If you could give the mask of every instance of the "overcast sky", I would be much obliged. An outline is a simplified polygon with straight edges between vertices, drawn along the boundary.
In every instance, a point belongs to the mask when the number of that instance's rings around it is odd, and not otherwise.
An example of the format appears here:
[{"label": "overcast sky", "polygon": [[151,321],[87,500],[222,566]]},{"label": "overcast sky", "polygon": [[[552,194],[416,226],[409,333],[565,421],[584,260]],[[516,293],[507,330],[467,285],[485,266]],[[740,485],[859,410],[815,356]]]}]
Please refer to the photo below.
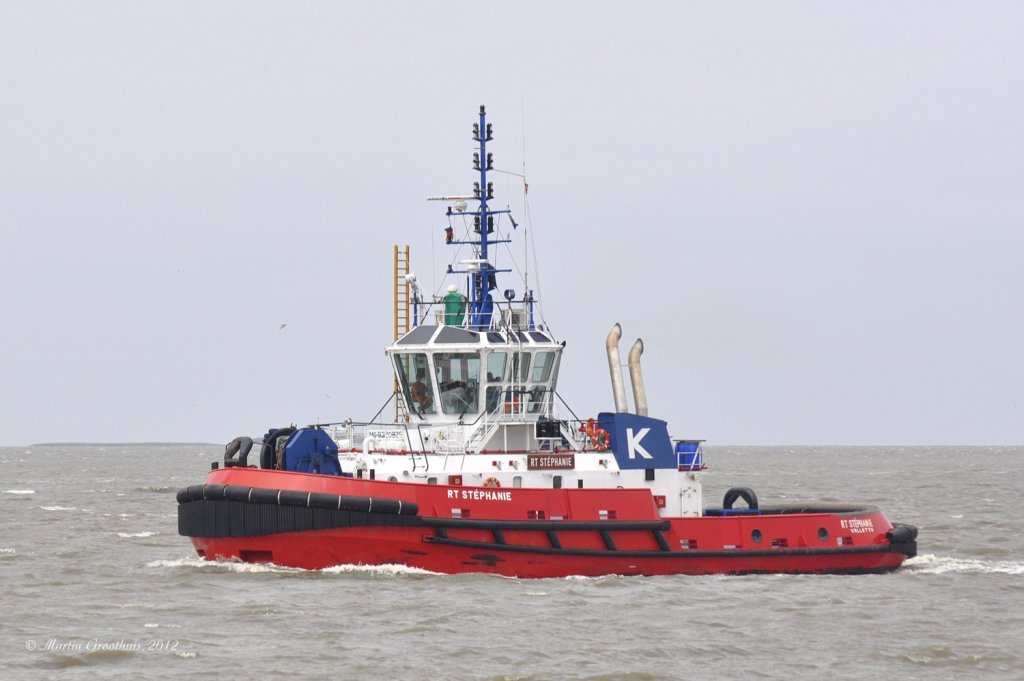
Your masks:
[{"label": "overcast sky", "polygon": [[[371,417],[390,395],[392,244],[411,244],[413,267],[430,287],[444,285],[443,205],[425,202],[427,195],[468,192],[472,185],[470,129],[481,103],[488,107],[497,167],[529,175],[530,232],[535,238],[545,316],[557,337],[568,342],[558,391],[580,416],[612,408],[603,339],[615,321],[623,325],[622,357],[637,336],[645,340],[644,369],[652,415],[668,420],[671,434],[725,444],[1021,444],[1024,440],[1024,15],[1021,3],[355,2],[25,2],[0,2],[0,230],[2,299],[0,445],[53,441],[223,441],[283,424]],[[496,197],[525,224],[521,184],[509,174],[496,179]]]}]

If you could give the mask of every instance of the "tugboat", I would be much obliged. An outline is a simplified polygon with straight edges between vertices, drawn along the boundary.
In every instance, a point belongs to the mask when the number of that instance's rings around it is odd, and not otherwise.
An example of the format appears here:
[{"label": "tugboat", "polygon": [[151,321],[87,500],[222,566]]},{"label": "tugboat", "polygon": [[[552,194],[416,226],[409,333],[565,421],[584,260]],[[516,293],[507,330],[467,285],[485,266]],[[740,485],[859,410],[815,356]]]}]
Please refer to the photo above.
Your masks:
[{"label": "tugboat", "polygon": [[750,487],[729,488],[720,506],[704,507],[702,495],[703,440],[670,438],[666,422],[649,416],[640,363],[644,343],[638,339],[627,354],[635,409],[629,411],[619,354],[620,328],[616,323],[605,340],[615,410],[580,419],[558,396],[557,385],[564,345],[542,321],[532,289],[498,291],[497,278],[513,270],[499,265],[495,246],[507,243],[516,224],[509,210],[493,210],[491,128],[482,105],[473,129],[475,181],[471,195],[448,197],[446,244],[470,255],[447,269],[448,294],[424,296],[408,266],[408,250],[395,249],[395,342],[385,350],[394,371],[394,421],[372,420],[269,429],[259,440],[259,462],[248,463],[254,439],[240,436],[226,446],[223,462],[214,462],[204,482],[178,491],[179,534],[189,537],[201,558],[228,559],[316,570],[343,564],[403,565],[441,573],[478,572],[529,578],[618,575],[887,572],[916,555],[916,527],[891,523],[878,507],[859,504],[761,504]]}]

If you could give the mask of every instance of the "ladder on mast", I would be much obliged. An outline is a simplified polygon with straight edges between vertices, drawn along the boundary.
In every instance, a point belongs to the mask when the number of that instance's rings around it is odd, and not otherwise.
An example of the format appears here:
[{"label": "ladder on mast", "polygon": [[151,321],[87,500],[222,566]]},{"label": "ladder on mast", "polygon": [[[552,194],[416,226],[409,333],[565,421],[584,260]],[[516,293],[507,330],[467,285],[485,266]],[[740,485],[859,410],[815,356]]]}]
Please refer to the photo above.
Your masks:
[{"label": "ladder on mast", "polygon": [[[403,250],[396,244],[394,250],[394,342],[410,330],[410,285],[406,276],[410,273],[409,259],[410,248],[406,244]],[[404,422],[407,418],[404,402],[398,397],[399,384],[396,376],[393,383],[393,388],[395,396],[395,422]]]}]

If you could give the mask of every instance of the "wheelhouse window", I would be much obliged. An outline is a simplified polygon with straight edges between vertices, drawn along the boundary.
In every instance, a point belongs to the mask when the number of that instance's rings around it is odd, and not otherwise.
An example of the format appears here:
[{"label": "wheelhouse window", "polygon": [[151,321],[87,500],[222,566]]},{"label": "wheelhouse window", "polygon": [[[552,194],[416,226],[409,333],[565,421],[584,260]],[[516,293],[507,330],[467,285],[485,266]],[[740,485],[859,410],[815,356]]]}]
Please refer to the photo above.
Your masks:
[{"label": "wheelhouse window", "polygon": [[487,379],[489,383],[500,383],[504,378],[507,356],[507,352],[489,352],[487,360]]},{"label": "wheelhouse window", "polygon": [[535,354],[531,376],[531,381],[534,385],[530,386],[527,398],[527,412],[532,413],[542,413],[550,397],[550,391],[547,385],[551,377],[556,357],[556,353],[552,351],[540,351]]},{"label": "wheelhouse window", "polygon": [[530,360],[531,358],[530,353],[526,352],[516,352],[513,356],[511,381],[518,382],[527,382],[529,375]]},{"label": "wheelhouse window", "polygon": [[400,386],[407,405],[412,412],[425,415],[436,414],[437,410],[434,401],[434,391],[426,353],[401,353],[395,355],[395,367]]},{"label": "wheelhouse window", "polygon": [[533,352],[528,350],[502,351],[487,351],[484,398],[484,409],[487,413],[524,414],[545,413],[551,404],[553,396],[551,385],[554,379],[559,353],[556,349],[538,349]]},{"label": "wheelhouse window", "polygon": [[503,388],[499,384],[504,381],[508,357],[508,353],[503,351],[490,351],[487,356],[487,382],[485,402],[485,409],[487,413],[494,413],[498,410]]},{"label": "wheelhouse window", "polygon": [[503,390],[501,386],[489,386],[486,390],[486,409],[487,413],[494,413],[498,411],[500,405],[502,390]]},{"label": "wheelhouse window", "polygon": [[459,352],[447,353],[439,352],[434,355],[436,379],[440,392],[441,411],[446,414],[462,414],[479,411],[479,391],[481,364],[480,354],[476,352]]},{"label": "wheelhouse window", "polygon": [[532,379],[533,382],[545,382],[549,380],[554,363],[555,353],[550,351],[541,351],[536,354],[533,366]]},{"label": "wheelhouse window", "polygon": [[526,394],[527,402],[527,411],[530,413],[541,413],[546,403],[550,393],[548,389],[541,385],[530,387]]}]

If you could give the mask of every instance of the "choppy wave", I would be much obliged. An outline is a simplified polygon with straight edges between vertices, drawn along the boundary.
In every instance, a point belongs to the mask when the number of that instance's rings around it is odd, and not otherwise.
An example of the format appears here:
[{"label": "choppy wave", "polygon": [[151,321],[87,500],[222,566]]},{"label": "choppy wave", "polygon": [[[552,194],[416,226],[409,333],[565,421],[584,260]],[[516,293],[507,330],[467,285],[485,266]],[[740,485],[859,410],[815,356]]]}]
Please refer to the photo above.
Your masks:
[{"label": "choppy wave", "polygon": [[40,509],[48,511],[71,511],[78,509],[74,507],[66,507],[58,505],[53,505],[49,506],[41,506]]},{"label": "choppy wave", "polygon": [[924,574],[968,573],[981,574],[1006,574],[1017,575],[1024,574],[1024,562],[1006,561],[997,561],[939,556],[932,554],[923,554],[904,562],[904,569],[917,573]]},{"label": "choppy wave", "polygon": [[154,536],[158,534],[157,532],[147,531],[132,533],[118,532],[118,537],[125,538],[142,538]]},{"label": "choppy wave", "polygon": [[[902,678],[1011,679],[1024,667],[1013,600],[1024,584],[1024,539],[1018,518],[1005,507],[1024,487],[1023,446],[996,459],[981,448],[901,453],[881,448],[802,450],[791,456],[782,448],[761,448],[746,456],[721,453],[707,480],[706,495],[719,499],[728,484],[752,484],[762,498],[817,498],[822,493],[881,505],[888,515],[920,526],[920,555],[892,574],[857,576],[728,575],[641,577],[611,576],[521,580],[481,573],[443,577],[408,567],[343,565],[320,571],[201,558],[178,531],[174,488],[197,480],[182,464],[193,460],[200,474],[216,456],[184,448],[173,456],[150,457],[144,469],[128,468],[119,450],[88,449],[86,464],[78,464],[82,454],[9,458],[0,499],[0,568],[9,592],[27,594],[57,589],[61,598],[18,598],[5,600],[5,616],[14,626],[5,659],[13,671],[3,677],[69,676],[75,678],[181,676],[197,671],[232,679],[253,660],[244,632],[274,631],[266,665],[273,675],[325,677],[344,670],[350,678],[437,679],[608,681],[613,679],[708,678],[737,681],[753,678]],[[52,635],[58,642],[179,641],[177,648],[142,652],[43,651]],[[96,620],[97,603],[113,609],[114,617]],[[675,632],[670,643],[650,638],[653,631]],[[58,504],[79,510],[49,513],[39,507]],[[380,654],[387,650],[418,650],[416,657]],[[698,626],[679,629],[682,615]],[[840,655],[851,647],[873,653]],[[26,638],[40,647],[29,655]],[[570,640],[560,634],[571,620]]]}]

